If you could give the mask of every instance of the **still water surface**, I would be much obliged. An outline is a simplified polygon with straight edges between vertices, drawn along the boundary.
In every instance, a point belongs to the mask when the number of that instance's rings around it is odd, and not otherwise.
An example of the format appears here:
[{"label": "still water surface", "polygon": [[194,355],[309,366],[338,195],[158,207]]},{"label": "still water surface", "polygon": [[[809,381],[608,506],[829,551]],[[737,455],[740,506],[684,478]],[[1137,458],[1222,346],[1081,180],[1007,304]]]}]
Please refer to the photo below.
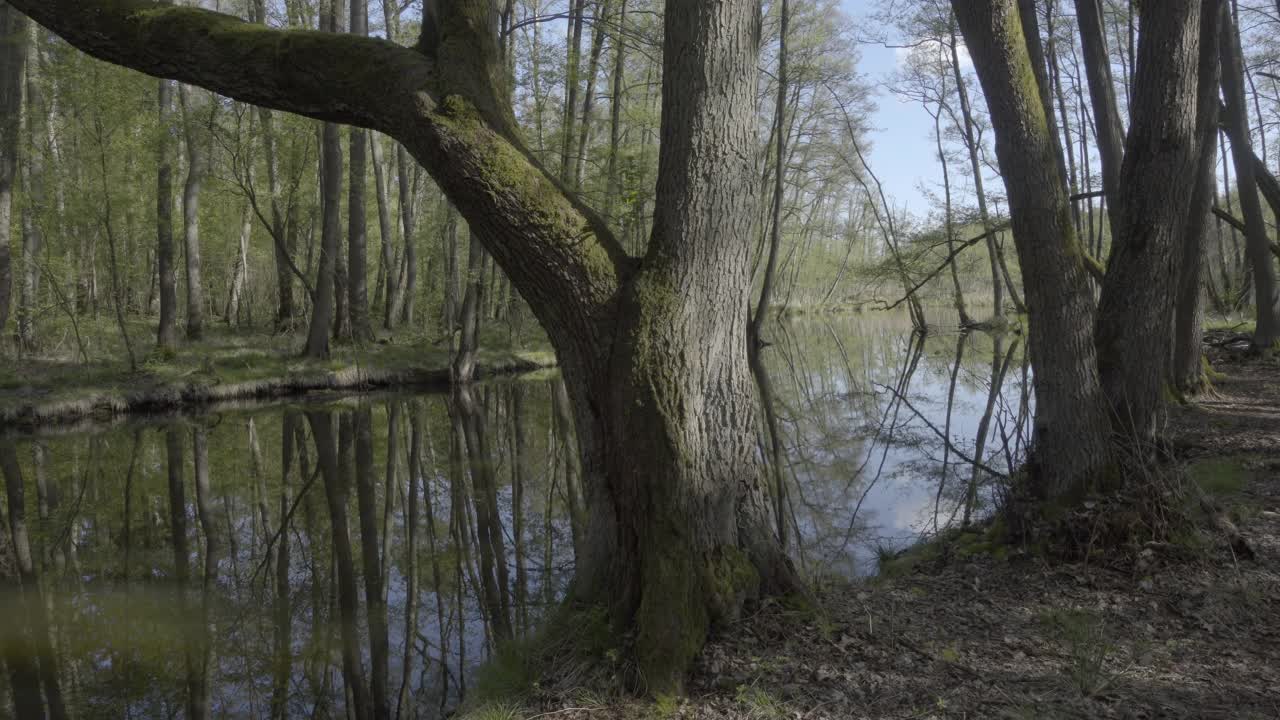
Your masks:
[{"label": "still water surface", "polygon": [[[26,703],[63,706],[75,717],[343,717],[356,696],[397,717],[440,718],[456,708],[498,639],[526,634],[552,609],[572,576],[581,490],[559,379],[547,377],[481,384],[464,397],[439,394],[332,397],[304,404],[271,404],[212,414],[142,419],[82,431],[11,437],[0,450],[23,490],[9,482],[0,543],[0,716]],[[1022,456],[1029,423],[1026,357],[1018,336],[913,334],[904,315],[872,314],[798,319],[776,326],[766,360],[792,553],[809,576],[871,574],[880,548],[899,548],[984,511],[990,483]],[[774,455],[771,437],[762,432],[761,452]],[[949,328],[955,320],[941,313],[930,320]]]}]

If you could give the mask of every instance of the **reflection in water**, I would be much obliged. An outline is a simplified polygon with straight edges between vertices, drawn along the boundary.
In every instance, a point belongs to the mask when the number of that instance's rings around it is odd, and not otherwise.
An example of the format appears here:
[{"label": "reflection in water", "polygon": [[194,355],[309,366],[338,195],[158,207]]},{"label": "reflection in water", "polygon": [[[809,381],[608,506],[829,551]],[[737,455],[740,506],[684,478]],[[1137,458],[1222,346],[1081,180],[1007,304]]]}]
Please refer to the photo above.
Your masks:
[{"label": "reflection in water", "polygon": [[[454,709],[495,645],[534,630],[564,591],[583,532],[582,483],[563,383],[553,380],[485,384],[446,396],[351,397],[302,406],[268,406],[219,415],[143,421],[93,432],[0,440],[0,464],[6,488],[0,540],[0,705],[20,717],[441,717]],[[906,317],[877,315],[792,323],[778,328],[758,374],[769,405],[760,450],[772,459],[778,528],[808,573],[872,573],[877,546],[896,546],[982,514],[988,485],[1021,457],[1030,412],[1026,360],[1017,338],[913,334]]]}]

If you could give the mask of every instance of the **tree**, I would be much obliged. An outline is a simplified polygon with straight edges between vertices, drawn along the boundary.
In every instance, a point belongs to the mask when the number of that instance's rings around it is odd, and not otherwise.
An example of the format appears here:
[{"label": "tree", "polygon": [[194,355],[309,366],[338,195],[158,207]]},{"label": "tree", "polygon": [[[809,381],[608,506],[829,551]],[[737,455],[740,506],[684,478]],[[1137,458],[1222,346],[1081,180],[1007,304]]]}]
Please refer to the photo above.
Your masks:
[{"label": "tree", "polygon": [[176,343],[177,287],[172,220],[174,202],[172,184],[171,118],[173,99],[173,82],[168,79],[160,79],[157,92],[158,122],[156,147],[157,167],[157,246],[156,250],[160,308],[157,335],[157,347],[164,351],[171,351]]},{"label": "tree", "polygon": [[199,228],[199,205],[206,160],[205,133],[200,126],[197,114],[201,109],[193,97],[194,93],[189,86],[183,84],[178,87],[188,164],[183,196],[183,216],[187,310],[186,335],[188,340],[197,341],[203,336],[204,313],[203,279],[202,280]]},{"label": "tree", "polygon": [[996,153],[1008,193],[1011,224],[1023,275],[1029,317],[1029,346],[1035,369],[1036,414],[1034,427],[1032,467],[1036,476],[1035,493],[1048,499],[1072,497],[1092,483],[1109,462],[1109,419],[1099,380],[1092,332],[1093,302],[1086,275],[1084,254],[1073,228],[1062,172],[1024,38],[1016,0],[952,0],[954,11],[987,98],[996,140]]},{"label": "tree", "polygon": [[1093,110],[1099,157],[1102,167],[1102,179],[1114,236],[1116,229],[1115,211],[1118,205],[1118,195],[1124,148],[1124,134],[1116,99],[1110,59],[1107,50],[1101,4],[1101,0],[1074,0],[1084,58],[1084,64]]},{"label": "tree", "polygon": [[[789,592],[800,584],[773,531],[756,437],[758,419],[744,330],[750,290],[750,246],[758,192],[754,154],[741,151],[753,144],[759,7],[749,0],[702,3],[669,2],[666,9],[662,131],[653,233],[643,260],[628,257],[603,221],[541,167],[519,141],[503,87],[506,78],[487,0],[427,4],[419,43],[413,50],[376,39],[265,30],[213,12],[139,0],[16,0],[15,5],[85,51],[106,60],[203,86],[242,101],[378,130],[398,139],[431,174],[527,301],[551,337],[567,380],[577,428],[588,503],[588,540],[571,593],[572,602],[604,606],[616,632],[634,632],[637,667],[651,691],[675,690],[713,624],[736,617],[745,599],[760,592]],[[1063,247],[1043,259],[1066,260]]]},{"label": "tree", "polygon": [[1201,9],[1208,5],[1216,13],[1216,0],[1171,0],[1162,5],[1162,12],[1145,14],[1139,41],[1131,100],[1131,121],[1112,215],[1116,236],[1099,303],[1096,335],[1099,369],[1103,389],[1111,402],[1116,429],[1141,443],[1153,441],[1159,429],[1168,374],[1177,268],[1194,189],[1198,183],[1203,141],[1198,86],[1201,64],[1212,64],[1212,58],[1201,59]]},{"label": "tree", "polygon": [[10,243],[11,239],[13,185],[17,170],[23,78],[27,49],[26,18],[0,1],[0,334],[4,330],[9,314],[13,283]]},{"label": "tree", "polygon": [[[362,129],[352,126],[349,137],[350,170],[348,212],[348,280],[347,285],[351,332],[354,339],[359,342],[371,341],[373,337],[368,301],[366,261],[367,249],[367,227],[365,206],[366,196],[367,152],[367,133]],[[357,36],[364,36],[368,34],[367,0],[351,0],[350,33]]]},{"label": "tree", "polygon": [[1224,103],[1223,114],[1224,125],[1231,140],[1231,150],[1236,171],[1238,193],[1245,226],[1246,253],[1252,265],[1257,319],[1253,341],[1254,348],[1270,351],[1280,340],[1280,288],[1269,250],[1269,242],[1258,193],[1244,87],[1244,66],[1238,29],[1228,6],[1224,5],[1221,26],[1223,36],[1219,45]]}]

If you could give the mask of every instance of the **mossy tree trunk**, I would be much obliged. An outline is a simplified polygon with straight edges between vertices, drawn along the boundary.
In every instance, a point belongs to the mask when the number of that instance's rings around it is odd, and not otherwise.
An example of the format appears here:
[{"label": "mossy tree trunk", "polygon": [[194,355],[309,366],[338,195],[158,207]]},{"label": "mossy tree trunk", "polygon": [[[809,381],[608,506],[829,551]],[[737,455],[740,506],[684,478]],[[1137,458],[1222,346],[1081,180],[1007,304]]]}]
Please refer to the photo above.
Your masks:
[{"label": "mossy tree trunk", "polygon": [[518,138],[507,98],[492,3],[476,0],[427,4],[421,40],[412,50],[376,38],[266,30],[217,13],[142,0],[17,0],[16,5],[87,53],[143,71],[199,84],[239,100],[384,132],[402,143],[432,176],[547,329],[561,362],[579,438],[587,511],[587,551],[581,556],[570,602],[606,607],[618,636],[631,635],[645,684],[652,691],[678,690],[684,672],[716,621],[733,618],[752,595],[793,591],[799,584],[771,525],[763,468],[756,446],[758,411],[748,360],[746,331],[756,186],[754,105],[760,23],[758,5],[750,0],[667,4],[665,38],[663,132],[653,235],[644,258],[629,258],[603,221],[537,163]]},{"label": "mossy tree trunk", "polygon": [[1036,417],[1034,422],[1032,467],[1036,478],[1034,489],[1043,498],[1055,499],[1076,496],[1099,477],[1108,463],[1110,423],[1099,380],[1092,332],[1094,310],[1081,247],[1073,229],[1063,177],[1023,32],[1016,0],[952,0],[954,11],[986,95],[996,138],[996,153],[1007,189],[1013,235],[1023,274],[1029,317],[1029,347],[1035,366]]}]

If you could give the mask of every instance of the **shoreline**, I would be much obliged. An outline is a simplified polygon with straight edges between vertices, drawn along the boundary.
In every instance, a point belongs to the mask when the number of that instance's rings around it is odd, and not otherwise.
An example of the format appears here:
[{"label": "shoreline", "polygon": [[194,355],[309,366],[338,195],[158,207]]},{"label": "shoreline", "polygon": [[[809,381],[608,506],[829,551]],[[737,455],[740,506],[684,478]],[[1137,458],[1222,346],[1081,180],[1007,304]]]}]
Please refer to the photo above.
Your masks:
[{"label": "shoreline", "polygon": [[[442,390],[450,387],[449,368],[432,366],[384,367],[353,363],[338,368],[290,371],[285,374],[224,383],[217,378],[119,387],[94,386],[63,388],[58,397],[50,398],[54,391],[46,390],[41,397],[20,397],[18,392],[0,393],[0,435],[30,435],[46,429],[106,423],[127,416],[144,416],[213,409],[234,403],[299,398],[326,392],[366,392],[396,388],[424,390]],[[513,353],[477,365],[476,381],[526,373],[556,367],[554,357],[544,353]]]}]

